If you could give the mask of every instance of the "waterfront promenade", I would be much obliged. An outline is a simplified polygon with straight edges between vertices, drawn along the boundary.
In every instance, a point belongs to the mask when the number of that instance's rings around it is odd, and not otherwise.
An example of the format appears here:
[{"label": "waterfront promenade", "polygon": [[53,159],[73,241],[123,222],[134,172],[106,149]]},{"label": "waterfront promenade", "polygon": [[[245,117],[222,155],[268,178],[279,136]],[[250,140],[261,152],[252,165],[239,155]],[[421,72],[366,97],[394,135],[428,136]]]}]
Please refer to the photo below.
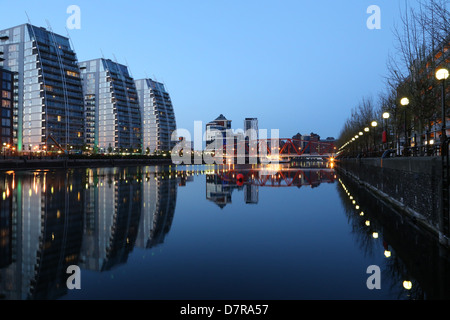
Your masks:
[{"label": "waterfront promenade", "polygon": [[36,157],[34,158],[26,158],[0,159],[0,170],[29,169],[39,169],[62,168],[85,167],[94,167],[127,166],[152,165],[167,164],[171,164],[171,158],[114,158],[70,158],[40,158]]}]

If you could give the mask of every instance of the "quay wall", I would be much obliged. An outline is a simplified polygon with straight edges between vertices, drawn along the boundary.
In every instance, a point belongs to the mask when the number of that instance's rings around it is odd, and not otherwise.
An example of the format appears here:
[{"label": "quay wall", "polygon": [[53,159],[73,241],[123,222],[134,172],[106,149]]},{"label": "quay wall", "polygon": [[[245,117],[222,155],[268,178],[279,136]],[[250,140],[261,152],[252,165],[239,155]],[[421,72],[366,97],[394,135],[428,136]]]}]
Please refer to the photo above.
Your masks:
[{"label": "quay wall", "polygon": [[338,160],[336,166],[338,172],[347,175],[366,187],[376,195],[382,198],[409,216],[416,222],[438,236],[441,243],[449,246],[448,235],[443,233],[442,207],[442,200],[441,157],[411,157],[399,158],[375,158],[343,159]]}]

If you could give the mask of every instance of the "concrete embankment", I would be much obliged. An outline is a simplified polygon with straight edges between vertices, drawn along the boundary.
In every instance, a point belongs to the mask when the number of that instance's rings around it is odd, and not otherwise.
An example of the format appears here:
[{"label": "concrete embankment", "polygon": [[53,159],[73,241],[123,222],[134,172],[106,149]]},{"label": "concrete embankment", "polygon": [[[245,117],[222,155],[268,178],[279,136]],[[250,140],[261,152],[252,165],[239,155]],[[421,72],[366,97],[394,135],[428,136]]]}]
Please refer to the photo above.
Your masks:
[{"label": "concrete embankment", "polygon": [[444,221],[442,213],[442,190],[441,157],[409,157],[407,158],[390,158],[386,159],[378,158],[344,159],[340,159],[337,163],[337,171],[342,174],[349,176],[364,186],[377,196],[386,201],[409,216],[420,225],[433,233],[438,237],[440,242],[445,245],[450,245],[448,234],[444,233]]},{"label": "concrete embankment", "polygon": [[97,167],[131,166],[160,165],[172,164],[171,159],[113,159],[115,158],[107,159],[39,159],[35,159],[12,159],[0,160],[0,170],[34,169],[45,169],[62,168]]}]

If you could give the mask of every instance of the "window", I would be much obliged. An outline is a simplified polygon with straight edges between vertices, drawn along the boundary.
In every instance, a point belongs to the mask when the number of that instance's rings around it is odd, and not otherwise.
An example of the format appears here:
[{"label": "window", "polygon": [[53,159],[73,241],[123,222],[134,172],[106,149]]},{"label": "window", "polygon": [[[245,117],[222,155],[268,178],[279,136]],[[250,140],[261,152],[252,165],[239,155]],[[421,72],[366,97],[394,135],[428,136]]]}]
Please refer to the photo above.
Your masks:
[{"label": "window", "polygon": [[19,48],[17,44],[13,44],[15,45],[10,45],[9,48],[9,52],[14,52],[18,51]]},{"label": "window", "polygon": [[6,118],[10,118],[11,117],[11,113],[10,110],[6,109],[2,109],[2,117]]},{"label": "window", "polygon": [[67,75],[74,77],[75,77],[79,78],[79,74],[75,72],[69,71],[67,71]]},{"label": "window", "polygon": [[11,83],[9,82],[3,81],[2,86],[3,89],[8,90],[10,91],[11,89]]},{"label": "window", "polygon": [[3,79],[9,81],[13,80],[12,79],[12,77],[10,73],[6,72],[4,72],[2,76]]},{"label": "window", "polygon": [[10,119],[6,119],[2,118],[2,126],[5,127],[10,127],[11,123]]},{"label": "window", "polygon": [[5,108],[10,108],[11,106],[11,102],[8,100],[2,100],[2,102],[1,106]]},{"label": "window", "polygon": [[7,91],[2,91],[2,98],[11,99],[11,92]]}]

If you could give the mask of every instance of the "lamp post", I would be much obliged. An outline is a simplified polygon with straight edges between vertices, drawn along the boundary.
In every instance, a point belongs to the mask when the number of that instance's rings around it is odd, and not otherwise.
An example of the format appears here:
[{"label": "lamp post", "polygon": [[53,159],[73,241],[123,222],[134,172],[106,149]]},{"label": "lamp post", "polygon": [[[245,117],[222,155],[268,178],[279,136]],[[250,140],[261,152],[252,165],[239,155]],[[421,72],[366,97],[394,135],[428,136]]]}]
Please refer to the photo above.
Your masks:
[{"label": "lamp post", "polygon": [[445,87],[445,81],[449,76],[449,72],[446,68],[441,68],[436,71],[436,79],[442,82],[442,123],[441,146],[442,175],[442,213],[443,231],[445,236],[449,235],[449,193],[449,169],[448,148],[448,144],[446,132],[446,124],[445,101],[446,92]]},{"label": "lamp post", "polygon": [[389,149],[388,134],[388,123],[387,123],[390,116],[391,115],[387,112],[384,112],[382,116],[385,121],[385,128],[384,133],[385,131],[386,141],[387,149]]},{"label": "lamp post", "polygon": [[445,94],[446,96],[445,87],[445,80],[448,79],[449,75],[449,71],[444,68],[440,68],[442,69],[437,70],[436,75],[437,80],[438,80],[442,82],[442,141],[445,141],[446,137],[446,123],[445,104]]},{"label": "lamp post", "polygon": [[406,149],[408,145],[407,142],[407,127],[406,110],[406,106],[410,105],[409,104],[409,99],[405,97],[401,99],[400,103],[404,108],[404,133],[405,137],[404,148],[404,155],[406,155]]},{"label": "lamp post", "polygon": [[[375,136],[375,132],[374,130],[373,135],[374,151],[376,151],[376,145]],[[373,128],[377,127],[378,123],[376,121],[372,121],[371,124],[371,125]]]}]

